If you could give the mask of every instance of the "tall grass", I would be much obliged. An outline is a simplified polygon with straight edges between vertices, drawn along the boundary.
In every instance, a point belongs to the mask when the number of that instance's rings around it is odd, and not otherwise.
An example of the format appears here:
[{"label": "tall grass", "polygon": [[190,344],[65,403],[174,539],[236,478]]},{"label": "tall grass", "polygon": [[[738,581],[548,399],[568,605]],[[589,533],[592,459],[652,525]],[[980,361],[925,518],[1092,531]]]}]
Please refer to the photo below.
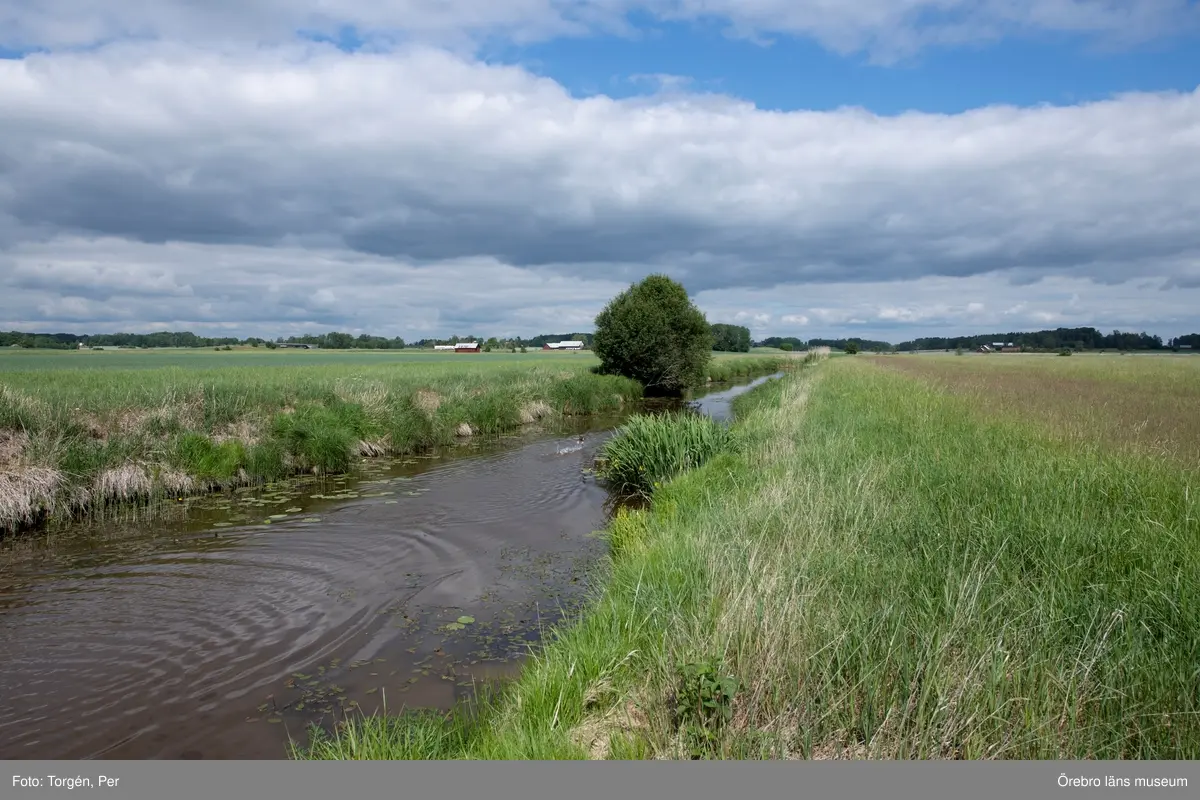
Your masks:
[{"label": "tall grass", "polygon": [[600,450],[597,475],[608,484],[611,490],[619,494],[649,498],[655,489],[684,471],[696,468],[730,445],[731,436],[727,426],[706,416],[682,412],[669,414],[632,416]]},{"label": "tall grass", "polygon": [[[1196,692],[1200,642],[1200,515],[1194,473],[1166,459],[1098,451],[1048,436],[1039,426],[980,412],[971,401],[860,359],[844,358],[764,386],[739,403],[738,445],[658,488],[649,510],[620,513],[607,531],[615,547],[602,584],[585,613],[555,634],[520,676],[478,716],[437,723],[454,732],[414,749],[402,743],[405,723],[367,717],[352,724],[357,736],[377,732],[370,751],[343,746],[337,757],[536,759],[628,757],[819,758],[1195,759],[1200,756],[1200,697]],[[723,713],[689,714],[680,699],[705,696]]]}]

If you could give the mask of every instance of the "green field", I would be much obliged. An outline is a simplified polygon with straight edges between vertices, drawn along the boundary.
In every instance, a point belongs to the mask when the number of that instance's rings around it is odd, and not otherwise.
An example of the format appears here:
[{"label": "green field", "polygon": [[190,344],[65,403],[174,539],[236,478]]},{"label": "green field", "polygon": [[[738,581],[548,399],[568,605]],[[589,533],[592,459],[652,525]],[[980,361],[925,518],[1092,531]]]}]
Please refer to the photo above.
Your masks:
[{"label": "green field", "polygon": [[[445,759],[707,758],[1200,759],[1200,497],[1195,424],[1178,418],[1200,408],[1200,359],[856,357],[831,359],[739,397],[733,439],[703,465],[657,487],[649,509],[618,515],[608,532],[613,551],[589,606],[578,619],[554,632],[520,677],[469,714],[375,717],[356,721],[335,738],[320,738],[297,758]],[[658,453],[658,431],[631,431],[631,458],[643,442]]]},{"label": "green field", "polygon": [[157,369],[167,367],[194,369],[217,369],[229,367],[408,364],[456,362],[467,360],[510,363],[537,362],[549,358],[569,363],[581,361],[596,363],[594,355],[588,351],[551,351],[531,350],[524,354],[504,352],[465,354],[426,350],[318,350],[243,348],[227,351],[215,351],[211,349],[176,349],[81,351],[10,349],[0,349],[0,375],[12,371],[75,369]]},{"label": "green field", "polygon": [[[642,387],[631,381],[590,371],[599,361],[590,353],[463,354],[330,351],[11,351],[0,354],[0,531],[30,526],[47,518],[79,514],[105,504],[277,479],[302,471],[344,473],[359,457],[404,453],[500,433],[555,417],[612,412],[641,397]],[[715,381],[776,369],[782,359],[742,357],[714,358],[708,373]]]},{"label": "green field", "polygon": [[[190,370],[235,367],[259,367],[332,365],[339,366],[416,365],[439,363],[527,364],[598,364],[598,360],[591,351],[546,351],[531,349],[525,353],[502,352],[463,354],[429,350],[318,350],[239,348],[229,351],[216,351],[209,349],[178,349],[75,351],[0,348],[0,378],[11,372],[62,370],[138,370],[177,367]],[[785,355],[784,351],[772,348],[758,348],[751,355],[780,357]],[[746,354],[714,353],[714,362],[746,358]]]}]

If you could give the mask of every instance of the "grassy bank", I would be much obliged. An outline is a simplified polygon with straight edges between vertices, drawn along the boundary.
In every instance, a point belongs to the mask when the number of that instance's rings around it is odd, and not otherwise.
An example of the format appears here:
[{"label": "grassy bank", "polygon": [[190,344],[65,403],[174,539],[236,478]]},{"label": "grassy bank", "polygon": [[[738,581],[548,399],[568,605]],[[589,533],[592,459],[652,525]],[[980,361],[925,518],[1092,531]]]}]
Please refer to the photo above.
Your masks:
[{"label": "grassy bank", "polygon": [[734,440],[725,452],[657,489],[651,509],[617,516],[609,531],[613,555],[596,598],[581,619],[558,631],[515,682],[481,705],[477,716],[372,718],[354,722],[339,738],[319,739],[305,758],[487,758],[498,759],[633,758],[1200,758],[1200,700],[1196,692],[1200,645],[1200,513],[1194,471],[1169,458],[1050,435],[1046,420],[996,414],[933,380],[896,373],[867,358],[840,358],[738,398]]},{"label": "grassy bank", "polygon": [[[30,527],[50,517],[84,514],[100,505],[207,491],[228,486],[274,480],[301,472],[340,473],[362,457],[409,453],[509,431],[555,417],[615,412],[641,397],[641,387],[628,379],[591,374],[596,359],[575,354],[509,359],[502,355],[462,356],[450,361],[423,361],[421,356],[350,355],[299,365],[294,354],[232,354],[246,366],[227,366],[228,354],[178,356],[135,353],[137,366],[122,370],[110,366],[120,354],[103,359],[106,366],[91,369],[92,353],[54,353],[56,366],[39,369],[14,369],[0,373],[0,533]],[[713,375],[719,380],[777,369],[780,359],[713,359]]]}]

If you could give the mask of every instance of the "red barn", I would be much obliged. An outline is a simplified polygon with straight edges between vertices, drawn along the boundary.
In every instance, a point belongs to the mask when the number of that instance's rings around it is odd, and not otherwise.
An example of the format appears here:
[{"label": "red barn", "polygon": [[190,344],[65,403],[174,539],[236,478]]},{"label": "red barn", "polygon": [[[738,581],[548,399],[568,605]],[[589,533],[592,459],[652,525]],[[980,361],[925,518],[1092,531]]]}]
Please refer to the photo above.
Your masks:
[{"label": "red barn", "polygon": [[478,342],[462,342],[455,344],[454,348],[456,353],[480,353],[481,349]]}]

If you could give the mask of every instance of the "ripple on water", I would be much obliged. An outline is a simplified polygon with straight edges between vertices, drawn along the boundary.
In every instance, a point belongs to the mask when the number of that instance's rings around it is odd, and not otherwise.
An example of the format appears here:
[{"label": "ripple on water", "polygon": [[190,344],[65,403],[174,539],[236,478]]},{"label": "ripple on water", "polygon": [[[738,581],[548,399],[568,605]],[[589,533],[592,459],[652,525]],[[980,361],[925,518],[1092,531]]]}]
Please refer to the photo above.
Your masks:
[{"label": "ripple on water", "polygon": [[[150,523],[113,537],[111,544],[14,562],[13,574],[0,576],[4,673],[0,674],[0,758],[181,757],[184,752],[219,757],[282,757],[279,736],[229,731],[289,674],[363,640],[386,641],[403,633],[380,623],[394,609],[435,609],[477,602],[482,595],[521,603],[539,590],[537,574],[523,576],[505,568],[514,558],[577,551],[583,538],[602,525],[605,493],[580,476],[589,448],[557,457],[562,440],[430,465],[430,470],[394,484],[359,485],[346,480],[328,493],[357,494],[331,503],[296,491],[275,493],[270,501],[288,508],[288,515],[260,528],[231,526],[183,534]],[[270,514],[257,500],[250,501],[257,525]],[[228,519],[242,508],[235,499],[223,512]]]}]

